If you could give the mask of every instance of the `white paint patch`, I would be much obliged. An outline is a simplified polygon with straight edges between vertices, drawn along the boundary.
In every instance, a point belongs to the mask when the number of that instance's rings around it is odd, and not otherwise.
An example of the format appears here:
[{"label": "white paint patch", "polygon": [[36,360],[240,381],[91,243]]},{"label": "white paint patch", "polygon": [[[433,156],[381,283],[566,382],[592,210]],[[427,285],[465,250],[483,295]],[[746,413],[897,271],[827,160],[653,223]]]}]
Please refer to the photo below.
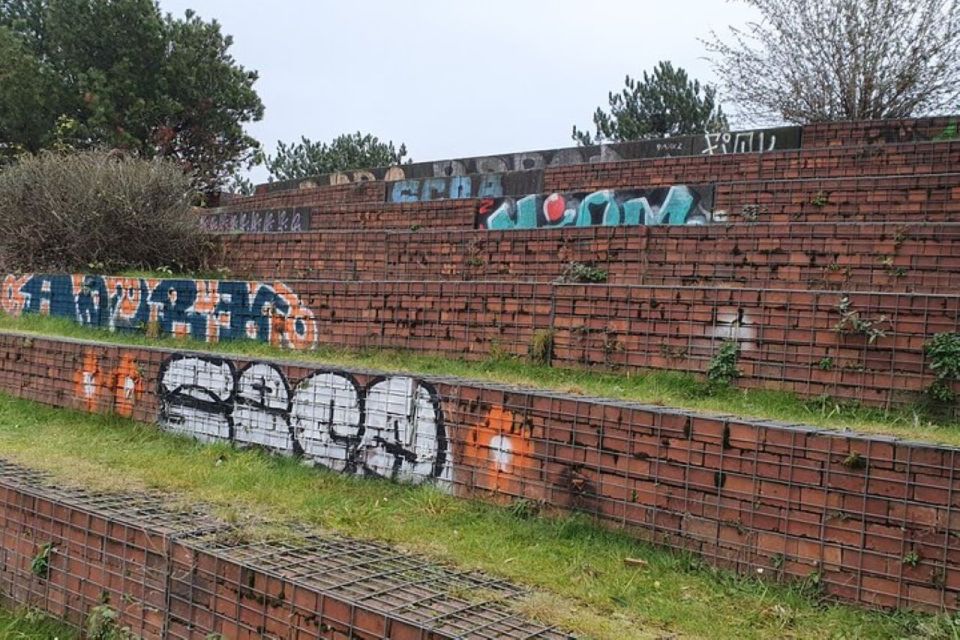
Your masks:
[{"label": "white paint patch", "polygon": [[513,447],[511,439],[507,436],[503,435],[497,435],[492,438],[489,446],[490,452],[490,460],[496,467],[499,472],[507,473],[511,472],[512,455]]},{"label": "white paint patch", "polygon": [[170,431],[193,436],[204,441],[228,440],[230,436],[230,415],[232,411],[233,371],[227,362],[196,358],[184,358],[171,361],[165,371],[161,380],[162,392],[160,417],[159,421],[162,427]]},{"label": "white paint patch", "polygon": [[[428,390],[409,377],[392,377],[372,385],[366,395],[366,417],[363,437],[358,453],[358,459],[369,472],[404,482],[419,483],[433,476],[440,448],[438,436],[438,418],[432,397]],[[443,470],[440,475],[441,479],[452,480],[448,456]]]},{"label": "white paint patch", "polygon": [[756,343],[757,329],[752,317],[745,313],[741,313],[737,310],[726,312],[718,312],[716,323],[707,330],[707,335],[722,340],[735,340],[740,344],[741,350],[756,350]]},{"label": "white paint patch", "polygon": [[286,381],[282,373],[272,365],[262,364],[255,364],[243,371],[237,383],[233,414],[235,441],[269,447],[287,453],[293,453],[293,448],[289,425],[289,410],[290,400]]},{"label": "white paint patch", "polygon": [[294,392],[291,414],[292,425],[305,454],[324,466],[343,472],[347,467],[353,451],[359,443],[360,426],[360,396],[352,381],[343,376],[331,373],[317,373],[301,381]]}]

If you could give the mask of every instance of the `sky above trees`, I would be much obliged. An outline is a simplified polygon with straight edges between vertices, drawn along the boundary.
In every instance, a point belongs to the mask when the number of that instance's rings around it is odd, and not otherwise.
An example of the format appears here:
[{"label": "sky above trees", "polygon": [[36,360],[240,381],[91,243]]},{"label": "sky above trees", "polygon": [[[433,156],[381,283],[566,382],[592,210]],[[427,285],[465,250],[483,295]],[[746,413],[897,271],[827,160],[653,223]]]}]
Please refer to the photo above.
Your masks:
[{"label": "sky above trees", "polygon": [[[255,86],[267,109],[263,120],[247,128],[273,154],[277,140],[328,140],[346,132],[361,131],[406,144],[414,161],[569,146],[571,123],[587,127],[598,104],[606,104],[608,91],[622,87],[625,75],[638,75],[667,59],[701,81],[715,82],[701,39],[757,17],[748,6],[716,0],[674,0],[668,3],[627,0],[493,0],[466,3],[432,0],[346,2],[299,0],[160,0],[161,9],[179,15],[191,7],[206,19],[217,19],[234,39],[233,54],[240,64],[261,74]],[[261,165],[251,175],[255,182],[265,182],[268,172]]]}]

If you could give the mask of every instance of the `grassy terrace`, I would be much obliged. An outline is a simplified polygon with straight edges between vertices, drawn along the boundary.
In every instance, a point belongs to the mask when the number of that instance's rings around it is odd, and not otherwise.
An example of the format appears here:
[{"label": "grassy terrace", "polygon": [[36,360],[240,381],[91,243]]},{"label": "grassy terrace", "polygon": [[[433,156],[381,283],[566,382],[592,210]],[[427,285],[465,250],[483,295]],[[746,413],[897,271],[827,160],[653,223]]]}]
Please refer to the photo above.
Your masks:
[{"label": "grassy terrace", "polygon": [[[296,461],[253,450],[236,450],[227,445],[204,445],[162,432],[154,427],[113,416],[92,415],[0,396],[0,456],[53,473],[61,483],[111,490],[152,488],[171,493],[171,500],[207,503],[218,516],[241,525],[254,517],[270,523],[250,528],[249,536],[284,535],[285,524],[304,523],[316,529],[382,540],[441,562],[486,571],[538,589],[535,596],[516,605],[526,613],[578,632],[582,637],[613,640],[663,638],[759,639],[782,638],[946,639],[960,637],[960,618],[877,612],[822,602],[812,584],[775,585],[713,569],[689,555],[658,549],[596,526],[587,518],[535,516],[520,510],[451,497],[428,487],[409,487],[376,480],[351,477],[303,466]],[[625,558],[640,559],[643,563],[626,563]]]},{"label": "grassy terrace", "polygon": [[732,388],[712,391],[693,374],[666,371],[620,372],[608,373],[533,365],[522,359],[496,358],[474,362],[400,351],[348,351],[325,347],[312,351],[285,351],[254,341],[234,341],[215,344],[167,337],[151,338],[131,333],[111,333],[105,330],[80,326],[67,319],[38,316],[11,317],[0,312],[0,329],[93,340],[118,344],[186,349],[261,358],[284,358],[347,367],[361,367],[425,375],[451,376],[557,390],[569,393],[603,397],[698,410],[735,414],[740,416],[808,424],[824,428],[883,434],[960,446],[960,421],[931,413],[920,406],[887,410],[840,403],[828,398],[806,399],[781,391]]}]

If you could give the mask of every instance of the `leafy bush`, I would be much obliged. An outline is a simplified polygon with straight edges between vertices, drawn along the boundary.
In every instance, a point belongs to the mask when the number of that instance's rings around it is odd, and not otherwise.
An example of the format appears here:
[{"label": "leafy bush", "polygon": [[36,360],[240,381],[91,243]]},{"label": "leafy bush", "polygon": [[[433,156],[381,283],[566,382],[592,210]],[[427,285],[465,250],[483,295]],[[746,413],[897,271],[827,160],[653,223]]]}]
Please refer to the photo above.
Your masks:
[{"label": "leafy bush", "polygon": [[707,371],[707,379],[710,387],[716,389],[730,385],[740,374],[737,364],[740,353],[740,345],[733,340],[724,342],[710,362]]},{"label": "leafy bush", "polygon": [[951,402],[956,398],[951,385],[960,379],[960,333],[953,333],[947,332],[937,334],[923,346],[929,361],[928,367],[936,374],[936,379],[928,390],[929,395],[936,400],[943,402]]},{"label": "leafy bush", "polygon": [[183,272],[205,268],[215,246],[213,238],[202,231],[191,204],[193,196],[190,180],[173,162],[160,160],[148,161],[118,153],[99,150],[76,153],[44,152],[36,156],[22,156],[20,161],[0,171],[0,267],[7,271],[30,271],[155,269],[167,265]]}]

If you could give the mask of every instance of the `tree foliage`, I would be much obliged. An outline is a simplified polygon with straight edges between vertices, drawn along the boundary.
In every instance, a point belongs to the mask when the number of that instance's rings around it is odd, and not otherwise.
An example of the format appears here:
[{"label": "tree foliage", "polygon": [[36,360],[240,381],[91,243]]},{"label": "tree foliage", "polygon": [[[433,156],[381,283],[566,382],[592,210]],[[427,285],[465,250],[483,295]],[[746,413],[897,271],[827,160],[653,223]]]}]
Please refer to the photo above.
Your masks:
[{"label": "tree foliage", "polygon": [[189,179],[174,162],[162,159],[144,160],[115,151],[92,150],[72,153],[43,151],[35,155],[27,155],[0,171],[0,267],[7,271],[49,270],[53,271],[147,269],[170,267],[180,271],[205,268],[214,248],[213,239],[203,233],[192,205],[192,187]]},{"label": "tree foliage", "polygon": [[299,143],[286,144],[279,141],[276,155],[267,157],[266,164],[272,180],[290,180],[343,171],[398,165],[404,162],[407,152],[406,145],[401,143],[398,150],[392,141],[382,142],[374,135],[357,133],[340,135],[331,142],[314,142],[303,136]]},{"label": "tree foliage", "polygon": [[763,19],[748,24],[745,29],[730,28],[731,42],[723,42],[716,36],[707,44],[724,91],[744,117],[756,123],[783,121],[794,123],[907,117],[957,108],[960,97],[960,0],[742,0],[758,10]]},{"label": "tree foliage", "polygon": [[666,61],[660,61],[650,74],[645,71],[641,82],[627,75],[624,89],[619,93],[609,92],[609,113],[598,107],[593,117],[596,133],[593,137],[586,131],[573,127],[573,139],[583,146],[610,141],[624,141],[692,134],[724,130],[728,127],[726,118],[716,98],[715,88],[690,79],[686,71]]},{"label": "tree foliage", "polygon": [[134,151],[147,158],[158,156],[170,158],[195,177],[195,185],[210,192],[220,188],[227,178],[253,158],[259,144],[245,132],[243,124],[261,119],[264,107],[253,87],[257,74],[240,67],[228,52],[233,40],[222,33],[218,22],[205,22],[188,10],[183,19],[162,15],[155,0],[0,0],[0,156],[52,148],[58,142],[79,149],[106,146]]}]

